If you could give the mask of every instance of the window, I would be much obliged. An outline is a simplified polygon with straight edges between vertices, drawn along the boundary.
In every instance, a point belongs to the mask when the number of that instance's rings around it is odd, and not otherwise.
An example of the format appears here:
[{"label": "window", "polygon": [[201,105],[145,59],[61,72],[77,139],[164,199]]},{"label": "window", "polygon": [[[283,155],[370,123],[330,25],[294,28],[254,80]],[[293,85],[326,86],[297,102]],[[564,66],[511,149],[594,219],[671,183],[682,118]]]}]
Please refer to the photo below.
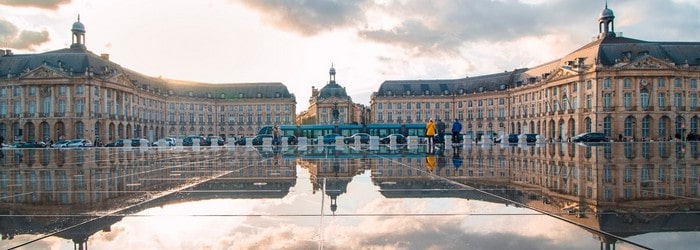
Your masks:
[{"label": "window", "polygon": [[587,95],[586,98],[586,108],[591,109],[592,107],[592,100],[591,95]]},{"label": "window", "polygon": [[665,137],[666,135],[666,120],[665,118],[661,118],[659,121],[658,132],[660,137]]},{"label": "window", "polygon": [[585,117],[585,122],[584,120],[586,132],[592,132],[592,123],[591,119],[587,117],[586,119]]},{"label": "window", "polygon": [[681,88],[682,86],[682,82],[681,78],[675,78],[674,81],[674,87],[677,88]]},{"label": "window", "polygon": [[421,109],[421,103],[416,103],[415,105],[416,109]]},{"label": "window", "polygon": [[77,86],[76,87],[76,94],[79,95],[83,95],[84,89],[82,88],[84,87],[79,85]]},{"label": "window", "polygon": [[632,133],[634,120],[632,117],[628,117],[625,119],[624,126],[624,136],[628,137],[632,137],[633,135]]},{"label": "window", "polygon": [[692,95],[691,93],[689,100],[690,98],[690,108],[692,108],[693,109],[698,107],[697,103],[697,99],[698,99],[697,93],[693,93]]},{"label": "window", "polygon": [[34,100],[30,100],[28,103],[28,113],[33,116],[36,112],[36,102]]},{"label": "window", "polygon": [[50,97],[45,97],[43,103],[43,113],[51,113],[52,108],[52,104],[51,99]]},{"label": "window", "polygon": [[658,93],[657,102],[658,102],[658,106],[662,108],[666,106],[665,101],[665,93]]},{"label": "window", "polygon": [[690,82],[690,88],[692,89],[696,89],[698,88],[697,79],[691,79]]},{"label": "window", "polygon": [[683,107],[683,94],[681,93],[675,93],[675,97],[674,101],[675,107]]},{"label": "window", "polygon": [[76,113],[84,113],[84,100],[77,100],[76,103]]},{"label": "window", "polygon": [[659,78],[658,81],[658,87],[661,88],[665,88],[665,79],[663,78]]},{"label": "window", "polygon": [[603,106],[604,108],[608,108],[612,106],[612,94],[610,93],[604,93],[603,96]]},{"label": "window", "polygon": [[36,94],[36,87],[29,87],[28,95],[31,96],[35,96]]},{"label": "window", "polygon": [[626,77],[623,81],[623,87],[626,88],[631,88],[631,79],[627,78]]},{"label": "window", "polygon": [[65,112],[66,105],[65,100],[61,99],[60,101],[59,99],[58,106],[58,112],[64,114],[62,113],[66,113]]},{"label": "window", "polygon": [[59,86],[59,95],[66,95],[66,86]]},{"label": "window", "polygon": [[0,97],[5,97],[7,94],[7,89],[5,87],[1,87],[3,88],[0,88]]},{"label": "window", "polygon": [[21,96],[22,92],[20,87],[16,87],[12,90],[14,90],[13,95],[16,96]]},{"label": "window", "polygon": [[377,110],[382,110],[383,108],[383,103],[378,103],[377,108],[379,109]]},{"label": "window", "polygon": [[624,93],[623,100],[623,104],[625,109],[629,109],[631,106],[631,93]]},{"label": "window", "polygon": [[392,103],[387,103],[387,110],[392,110]]},{"label": "window", "polygon": [[649,116],[645,116],[642,120],[642,137],[647,138],[651,137],[650,136],[650,125],[651,119]]},{"label": "window", "polygon": [[587,83],[587,89],[592,89],[592,80],[588,80]]},{"label": "window", "polygon": [[[573,82],[572,85],[572,91],[577,91],[578,89],[578,82]],[[534,95],[533,98],[534,100]]]},{"label": "window", "polygon": [[440,109],[440,103],[438,102],[436,103],[435,104],[435,109]]},{"label": "window", "polygon": [[603,127],[604,132],[607,137],[613,136],[612,135],[612,117],[609,116],[604,118]]},{"label": "window", "polygon": [[649,106],[649,93],[647,92],[641,92],[640,95],[640,102],[641,106],[643,109],[647,109]]},{"label": "window", "polygon": [[[0,102],[0,116],[6,116],[7,114],[7,104],[3,101],[4,102]],[[1,133],[0,135],[2,135]]]}]

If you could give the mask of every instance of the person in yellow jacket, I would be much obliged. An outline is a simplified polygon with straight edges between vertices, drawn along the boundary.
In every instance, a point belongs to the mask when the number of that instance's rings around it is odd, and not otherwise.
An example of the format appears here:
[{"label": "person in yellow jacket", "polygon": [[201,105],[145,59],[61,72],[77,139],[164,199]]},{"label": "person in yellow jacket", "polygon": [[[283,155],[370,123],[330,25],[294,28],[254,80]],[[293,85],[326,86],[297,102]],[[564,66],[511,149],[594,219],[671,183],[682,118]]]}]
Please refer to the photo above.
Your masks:
[{"label": "person in yellow jacket", "polygon": [[432,148],[434,144],[434,142],[433,138],[435,134],[435,124],[434,124],[432,119],[430,119],[426,125],[426,132],[427,144],[429,151],[432,151]]}]

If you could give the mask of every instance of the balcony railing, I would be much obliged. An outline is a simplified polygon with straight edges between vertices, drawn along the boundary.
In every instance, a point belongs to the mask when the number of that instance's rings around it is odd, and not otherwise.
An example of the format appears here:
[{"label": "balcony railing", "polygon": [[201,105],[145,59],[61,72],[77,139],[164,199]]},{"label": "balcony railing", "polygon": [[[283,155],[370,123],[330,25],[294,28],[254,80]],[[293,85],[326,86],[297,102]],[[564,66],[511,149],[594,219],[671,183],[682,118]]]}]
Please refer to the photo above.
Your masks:
[{"label": "balcony railing", "polygon": [[611,112],[615,111],[616,108],[614,107],[603,107],[603,111],[606,112]]},{"label": "balcony railing", "polygon": [[643,111],[654,111],[655,107],[654,109],[654,106],[642,106],[641,109]]},{"label": "balcony railing", "polygon": [[75,113],[75,116],[78,117],[83,117],[83,113]]},{"label": "balcony railing", "polygon": [[39,113],[39,117],[40,117],[44,118],[49,117],[49,113]]},{"label": "balcony railing", "polygon": [[686,111],[686,107],[684,106],[679,106],[678,108],[677,106],[677,111]]},{"label": "balcony railing", "polygon": [[12,114],[12,117],[15,118],[20,118],[21,116],[21,114],[19,113],[16,113]]},{"label": "balcony railing", "polygon": [[54,115],[54,117],[64,117],[65,115],[65,113],[61,112],[55,112]]},{"label": "balcony railing", "polygon": [[624,108],[626,112],[627,111],[637,111],[637,106],[629,106]]}]

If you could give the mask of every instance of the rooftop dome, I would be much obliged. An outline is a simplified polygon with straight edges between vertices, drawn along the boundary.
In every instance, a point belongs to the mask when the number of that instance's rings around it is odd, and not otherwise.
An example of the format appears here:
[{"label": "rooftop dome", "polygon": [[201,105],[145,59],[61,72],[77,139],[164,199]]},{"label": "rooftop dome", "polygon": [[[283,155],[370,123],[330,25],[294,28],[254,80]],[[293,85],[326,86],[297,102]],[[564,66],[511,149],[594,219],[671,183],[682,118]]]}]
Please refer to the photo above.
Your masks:
[{"label": "rooftop dome", "polygon": [[348,96],[345,89],[336,83],[335,82],[331,82],[322,88],[319,92],[319,97],[322,98],[328,98],[332,97],[347,98]]},{"label": "rooftop dome", "polygon": [[610,18],[614,18],[614,14],[612,10],[608,8],[607,3],[606,4],[605,8],[601,13],[600,19]]},{"label": "rooftop dome", "polygon": [[85,33],[85,29],[84,25],[80,22],[80,18],[78,15],[78,19],[77,21],[73,23],[71,31],[74,32],[80,32]]}]

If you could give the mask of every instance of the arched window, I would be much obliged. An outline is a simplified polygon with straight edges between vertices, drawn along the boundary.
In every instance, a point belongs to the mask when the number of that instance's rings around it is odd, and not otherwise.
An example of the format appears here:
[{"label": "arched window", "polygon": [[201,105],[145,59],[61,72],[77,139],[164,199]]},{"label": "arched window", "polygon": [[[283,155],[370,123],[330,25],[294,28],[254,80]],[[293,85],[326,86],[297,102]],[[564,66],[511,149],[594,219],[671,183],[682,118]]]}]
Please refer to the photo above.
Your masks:
[{"label": "arched window", "polygon": [[612,126],[613,118],[609,116],[608,116],[604,118],[603,126],[603,130],[607,138],[612,136]]},{"label": "arched window", "polygon": [[586,132],[592,132],[592,122],[590,118],[588,117],[586,117],[584,121],[586,130]]},{"label": "arched window", "polygon": [[632,116],[628,116],[625,120],[624,125],[624,136],[628,137],[632,137],[633,135],[633,131],[634,119]]}]

